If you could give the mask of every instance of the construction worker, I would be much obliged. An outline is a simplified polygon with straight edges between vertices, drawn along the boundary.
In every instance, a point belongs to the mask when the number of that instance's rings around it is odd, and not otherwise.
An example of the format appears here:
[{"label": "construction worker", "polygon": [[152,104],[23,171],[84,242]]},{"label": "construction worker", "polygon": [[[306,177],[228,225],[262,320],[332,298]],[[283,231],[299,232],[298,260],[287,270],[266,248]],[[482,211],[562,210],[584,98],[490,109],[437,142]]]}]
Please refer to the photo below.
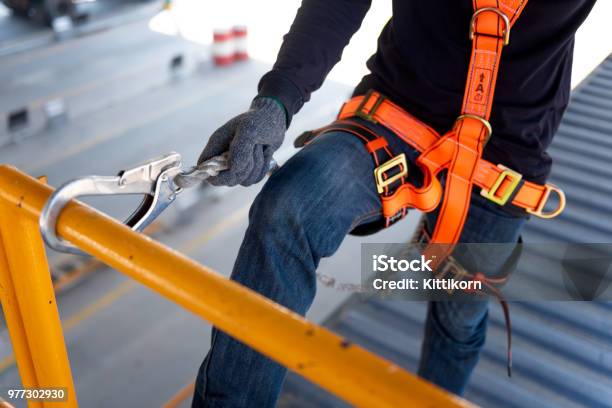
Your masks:
[{"label": "construction worker", "polygon": [[[461,112],[472,44],[467,35],[475,24],[475,9],[490,5],[499,16],[500,41],[510,34],[510,25],[515,19],[500,15],[511,7],[523,13],[512,30],[512,39],[503,52],[490,119],[494,134],[483,149],[483,160],[508,167],[522,176],[522,182],[544,185],[552,164],[546,152],[568,103],[575,32],[591,10],[595,0],[534,0],[525,6],[526,1],[430,0],[426,1],[393,1],[393,15],[380,34],[377,51],[367,62],[370,73],[355,87],[355,97],[374,90],[440,134],[452,129]],[[382,222],[381,199],[373,173],[377,165],[362,140],[346,130],[333,130],[316,137],[270,177],[250,208],[249,224],[230,278],[303,315],[308,311],[316,292],[316,269],[322,257],[332,256],[349,232],[373,232]],[[304,0],[284,41],[273,69],[261,78],[257,94],[248,111],[230,120],[212,135],[200,157],[200,162],[229,150],[230,168],[211,180],[214,185],[252,185],[265,177],[272,154],[280,147],[292,119],[340,59],[342,51],[360,25],[370,6],[370,0]],[[281,390],[286,369],[218,330],[213,330],[211,348],[199,371],[192,407],[274,407]],[[460,396],[464,392],[485,340],[488,305],[487,301],[459,302],[433,302],[429,305],[418,375]],[[514,205],[502,205],[479,194],[481,188],[475,187],[466,202],[469,207],[458,242],[497,243],[516,243],[528,214]],[[408,161],[408,180],[418,185],[424,181],[416,161],[421,153],[404,140],[404,136],[366,116],[353,118],[354,126],[371,130],[396,155],[404,154]],[[487,125],[486,116],[465,115],[472,118],[469,126]],[[434,226],[440,213],[440,206],[428,213],[428,226]],[[490,80],[485,70],[478,75],[481,81]],[[501,257],[495,261],[501,266],[505,260]],[[460,205],[450,201],[447,206]]]}]

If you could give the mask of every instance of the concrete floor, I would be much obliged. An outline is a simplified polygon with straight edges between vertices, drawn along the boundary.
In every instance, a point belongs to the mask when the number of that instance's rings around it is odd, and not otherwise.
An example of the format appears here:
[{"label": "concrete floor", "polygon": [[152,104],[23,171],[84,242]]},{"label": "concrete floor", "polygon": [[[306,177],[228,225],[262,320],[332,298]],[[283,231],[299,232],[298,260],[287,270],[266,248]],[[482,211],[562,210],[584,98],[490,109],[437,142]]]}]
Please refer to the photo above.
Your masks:
[{"label": "concrete floor", "polygon": [[[211,67],[206,48],[150,32],[145,20],[135,20],[112,28],[70,40],[39,47],[0,59],[0,113],[4,119],[9,112],[28,107],[31,124],[15,133],[0,129],[0,162],[12,164],[33,175],[46,174],[54,187],[73,177],[91,174],[111,175],[123,168],[171,150],[180,151],[187,166],[193,163],[211,132],[232,116],[246,108],[255,91],[257,80],[270,66],[253,61],[225,69]],[[182,387],[192,381],[208,346],[211,326],[113,270],[101,269],[59,294],[58,300],[80,403],[84,407],[160,407]],[[160,221],[165,226],[156,238],[228,276],[247,223],[247,208],[261,186],[248,188],[216,189],[185,193]],[[296,151],[291,146],[293,138],[304,129],[320,126],[333,118],[341,102],[351,90],[348,86],[329,82],[295,119],[277,158],[281,164]],[[359,283],[358,263],[361,239],[351,237],[346,240],[337,255],[321,262],[321,276],[333,276],[338,282]],[[318,297],[308,317],[319,323],[351,294],[339,288],[320,284]],[[6,328],[0,330],[0,390],[19,387],[19,377],[11,356],[11,349]],[[118,218],[124,217],[137,202],[132,198],[85,200]],[[47,102],[60,99],[67,108],[67,122],[49,128],[43,116]],[[367,242],[397,242],[410,236],[415,216]],[[169,70],[170,58],[180,54],[186,59],[182,72],[172,74]],[[66,257],[49,252],[52,266],[66,261]]]},{"label": "concrete floor", "polygon": [[[78,36],[114,26],[119,21],[132,21],[141,19],[161,8],[161,2],[157,0],[144,1],[138,0],[96,0],[89,3],[83,2],[79,9],[85,16],[81,21],[77,22],[71,35]],[[40,14],[31,19],[13,16],[9,9],[0,3],[0,56],[6,56],[25,51],[50,44],[55,40],[55,34],[49,25],[43,19]]]}]

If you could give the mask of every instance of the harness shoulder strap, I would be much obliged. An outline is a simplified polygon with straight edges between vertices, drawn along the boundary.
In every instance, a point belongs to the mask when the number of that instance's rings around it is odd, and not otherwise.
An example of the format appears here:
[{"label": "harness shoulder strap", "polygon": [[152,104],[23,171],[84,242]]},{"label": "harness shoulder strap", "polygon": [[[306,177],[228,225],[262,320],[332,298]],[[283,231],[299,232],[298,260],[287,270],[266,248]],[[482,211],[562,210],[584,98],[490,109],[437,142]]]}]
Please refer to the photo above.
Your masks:
[{"label": "harness shoulder strap", "polygon": [[[488,121],[491,111],[498,72],[503,48],[509,44],[511,29],[525,7],[527,0],[473,0],[474,12],[470,25],[470,37],[472,41],[472,49],[461,113],[453,130],[445,137],[453,140],[453,150],[449,166],[443,199],[438,220],[431,242],[452,244],[457,242],[467,215],[474,181],[475,171],[485,145],[492,133],[491,127]],[[424,161],[431,151],[423,152]]]}]

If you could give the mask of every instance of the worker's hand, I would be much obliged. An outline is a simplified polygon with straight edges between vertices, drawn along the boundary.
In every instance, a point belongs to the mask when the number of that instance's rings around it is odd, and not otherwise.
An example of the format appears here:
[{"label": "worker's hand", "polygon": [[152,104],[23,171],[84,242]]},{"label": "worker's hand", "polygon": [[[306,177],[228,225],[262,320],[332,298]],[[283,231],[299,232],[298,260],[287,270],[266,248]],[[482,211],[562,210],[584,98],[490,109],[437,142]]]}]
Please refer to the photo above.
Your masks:
[{"label": "worker's hand", "polygon": [[198,159],[198,164],[213,157],[229,151],[229,169],[221,172],[215,177],[210,178],[209,182],[214,185],[234,186],[238,184],[248,186],[261,180],[268,172],[273,153],[279,148],[283,141],[286,129],[286,117],[284,109],[279,102],[267,97],[258,97],[252,103],[250,109],[246,112],[237,116],[215,131]]}]

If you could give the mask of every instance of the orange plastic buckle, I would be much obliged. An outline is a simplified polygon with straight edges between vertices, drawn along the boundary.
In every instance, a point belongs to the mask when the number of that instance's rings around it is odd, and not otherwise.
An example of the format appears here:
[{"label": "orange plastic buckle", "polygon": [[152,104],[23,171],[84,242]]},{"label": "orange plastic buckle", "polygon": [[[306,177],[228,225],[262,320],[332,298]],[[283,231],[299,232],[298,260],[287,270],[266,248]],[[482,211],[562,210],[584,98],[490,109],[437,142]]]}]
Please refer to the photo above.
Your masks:
[{"label": "orange plastic buckle", "polygon": [[[536,209],[532,210],[528,209],[526,211],[530,214],[534,215],[541,218],[548,219],[553,218],[559,215],[564,209],[566,205],[566,198],[564,192],[560,188],[553,184],[545,184],[545,194],[541,199]],[[544,208],[549,200],[551,192],[556,192],[559,201],[557,207],[553,210],[549,212],[544,213]]]},{"label": "orange plastic buckle", "polygon": [[[498,177],[490,189],[481,188],[480,195],[501,206],[506,204],[519,184],[522,178],[521,174],[506,167],[498,163],[498,168],[502,170]],[[502,184],[506,179],[510,179],[510,184],[499,197],[497,193]]]},{"label": "orange plastic buckle", "polygon": [[377,95],[377,99],[371,109],[367,112],[365,111],[365,107],[368,102],[373,95],[374,91],[370,90],[364,95],[363,99],[357,108],[355,112],[355,116],[362,118],[373,123],[379,123],[374,117],[374,115],[386,98],[386,97],[379,93]]},{"label": "orange plastic buckle", "polygon": [[[407,176],[408,172],[407,162],[405,154],[402,153],[379,166],[374,170],[374,175],[377,187],[378,194],[383,194],[386,187],[401,178]],[[386,179],[384,179],[384,175],[390,170],[398,166],[400,167],[400,171]]]},{"label": "orange plastic buckle", "polygon": [[472,17],[470,25],[470,31],[469,36],[470,40],[473,40],[475,33],[475,25],[477,17],[481,14],[485,12],[492,12],[496,14],[501,17],[505,24],[505,28],[503,32],[504,40],[504,46],[508,45],[510,41],[510,31],[511,27],[509,19],[502,11],[496,8],[492,7],[485,7],[479,9],[475,11]]}]

